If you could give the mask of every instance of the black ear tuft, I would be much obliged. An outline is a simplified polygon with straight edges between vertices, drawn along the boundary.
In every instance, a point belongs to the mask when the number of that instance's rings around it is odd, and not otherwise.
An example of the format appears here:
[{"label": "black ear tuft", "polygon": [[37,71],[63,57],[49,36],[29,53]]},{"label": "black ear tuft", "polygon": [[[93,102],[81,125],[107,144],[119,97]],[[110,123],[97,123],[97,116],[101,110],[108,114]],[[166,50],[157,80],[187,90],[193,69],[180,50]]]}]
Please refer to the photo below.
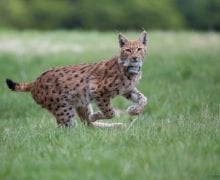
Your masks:
[{"label": "black ear tuft", "polygon": [[145,45],[146,47],[147,41],[147,32],[144,30],[141,34],[139,39],[141,43]]},{"label": "black ear tuft", "polygon": [[120,33],[119,33],[118,37],[119,39],[119,43],[120,47],[123,47],[127,41],[128,41],[126,37]]},{"label": "black ear tuft", "polygon": [[16,83],[13,81],[9,79],[6,79],[6,83],[9,89],[11,89],[13,92],[15,89],[15,87],[17,83]]}]

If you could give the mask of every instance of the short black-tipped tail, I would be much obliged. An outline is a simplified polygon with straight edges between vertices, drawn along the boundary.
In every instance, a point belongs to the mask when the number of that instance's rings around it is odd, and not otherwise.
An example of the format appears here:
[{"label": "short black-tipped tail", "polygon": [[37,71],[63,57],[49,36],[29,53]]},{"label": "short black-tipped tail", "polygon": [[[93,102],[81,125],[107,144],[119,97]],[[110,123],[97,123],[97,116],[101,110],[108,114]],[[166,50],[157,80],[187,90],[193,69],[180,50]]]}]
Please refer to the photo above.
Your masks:
[{"label": "short black-tipped tail", "polygon": [[12,89],[10,90],[15,91],[15,88],[17,83],[13,81],[10,79],[6,79],[6,83],[9,89]]},{"label": "short black-tipped tail", "polygon": [[22,92],[27,92],[31,91],[31,90],[33,87],[33,83],[24,82],[20,83],[15,82],[10,79],[6,79],[6,83],[9,89],[13,90],[11,91]]}]

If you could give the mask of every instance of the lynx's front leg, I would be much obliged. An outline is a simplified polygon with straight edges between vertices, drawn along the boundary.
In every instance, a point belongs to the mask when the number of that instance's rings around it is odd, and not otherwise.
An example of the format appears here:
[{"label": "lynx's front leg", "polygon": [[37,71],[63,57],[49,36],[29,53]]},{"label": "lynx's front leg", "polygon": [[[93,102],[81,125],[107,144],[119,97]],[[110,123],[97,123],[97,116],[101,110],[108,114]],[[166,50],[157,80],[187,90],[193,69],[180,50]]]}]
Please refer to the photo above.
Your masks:
[{"label": "lynx's front leg", "polygon": [[147,98],[140,92],[139,92],[136,88],[131,91],[123,95],[123,96],[129,100],[130,100],[136,104],[134,105],[129,107],[127,110],[130,115],[137,115],[141,113],[146,105],[147,105]]}]

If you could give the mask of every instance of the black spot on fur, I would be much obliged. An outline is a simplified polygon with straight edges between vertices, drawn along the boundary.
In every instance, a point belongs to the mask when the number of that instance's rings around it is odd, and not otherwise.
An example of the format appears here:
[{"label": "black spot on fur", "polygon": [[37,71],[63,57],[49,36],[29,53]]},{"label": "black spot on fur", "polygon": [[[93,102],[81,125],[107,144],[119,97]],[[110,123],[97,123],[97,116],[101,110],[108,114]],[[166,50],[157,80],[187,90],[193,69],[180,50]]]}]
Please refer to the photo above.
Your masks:
[{"label": "black spot on fur", "polygon": [[61,77],[64,77],[64,74],[63,73],[59,73],[60,78]]},{"label": "black spot on fur", "polygon": [[49,72],[47,71],[45,72],[44,73],[43,71],[42,76],[47,74]]},{"label": "black spot on fur", "polygon": [[50,103],[48,106],[48,110],[52,110],[52,105]]},{"label": "black spot on fur", "polygon": [[130,99],[131,98],[131,94],[129,94],[125,96],[127,97],[125,98]]},{"label": "black spot on fur", "polygon": [[66,107],[66,105],[68,104],[64,103],[60,106],[62,107]]},{"label": "black spot on fur", "polygon": [[105,77],[107,73],[107,68],[104,73],[104,77]]},{"label": "black spot on fur", "polygon": [[6,83],[9,89],[12,89],[10,90],[15,91],[15,86],[16,88],[17,83],[9,79],[6,79]]},{"label": "black spot on fur", "polygon": [[50,83],[49,82],[53,79],[49,78],[48,78],[46,82]]}]

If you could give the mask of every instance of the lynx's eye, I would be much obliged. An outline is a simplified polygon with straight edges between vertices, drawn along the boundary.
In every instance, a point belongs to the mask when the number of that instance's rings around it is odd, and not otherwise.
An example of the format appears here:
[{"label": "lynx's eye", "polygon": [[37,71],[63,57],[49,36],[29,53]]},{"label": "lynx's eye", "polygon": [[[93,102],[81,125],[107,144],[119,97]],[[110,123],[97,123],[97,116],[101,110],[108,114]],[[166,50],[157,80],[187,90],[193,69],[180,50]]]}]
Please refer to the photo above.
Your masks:
[{"label": "lynx's eye", "polygon": [[143,49],[141,48],[136,49],[139,51],[140,51]]},{"label": "lynx's eye", "polygon": [[131,49],[125,49],[126,52],[131,53]]}]

